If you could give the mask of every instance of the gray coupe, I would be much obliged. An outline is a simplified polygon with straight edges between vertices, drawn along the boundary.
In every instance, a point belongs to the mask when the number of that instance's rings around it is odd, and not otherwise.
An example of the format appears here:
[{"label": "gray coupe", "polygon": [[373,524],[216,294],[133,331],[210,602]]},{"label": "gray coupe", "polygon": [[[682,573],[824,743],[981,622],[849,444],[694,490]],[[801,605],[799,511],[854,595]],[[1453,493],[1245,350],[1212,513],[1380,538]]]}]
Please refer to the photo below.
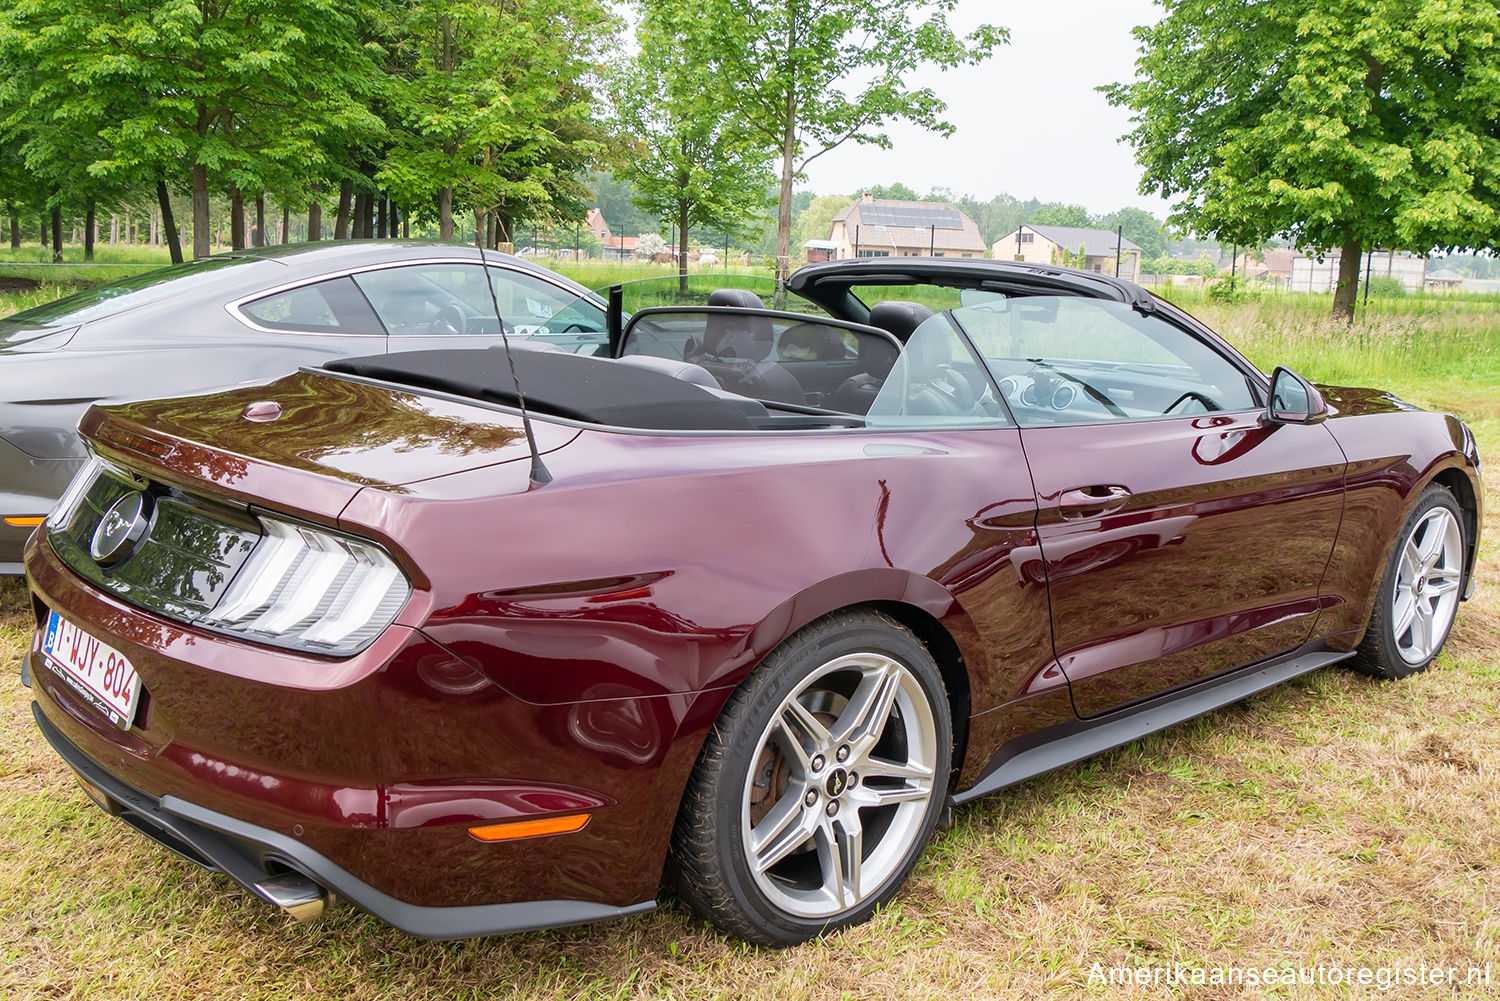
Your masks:
[{"label": "gray coupe", "polygon": [[529,261],[507,255],[487,254],[489,283],[477,248],[442,244],[343,242],[248,250],[165,268],[79,293],[0,320],[0,575],[20,574],[22,544],[63,491],[86,455],[74,429],[90,403],[179,396],[274,378],[337,356],[357,356],[416,349],[488,346],[501,340],[496,305],[509,333],[526,335],[549,323],[553,332],[603,334],[605,309],[585,288]]}]

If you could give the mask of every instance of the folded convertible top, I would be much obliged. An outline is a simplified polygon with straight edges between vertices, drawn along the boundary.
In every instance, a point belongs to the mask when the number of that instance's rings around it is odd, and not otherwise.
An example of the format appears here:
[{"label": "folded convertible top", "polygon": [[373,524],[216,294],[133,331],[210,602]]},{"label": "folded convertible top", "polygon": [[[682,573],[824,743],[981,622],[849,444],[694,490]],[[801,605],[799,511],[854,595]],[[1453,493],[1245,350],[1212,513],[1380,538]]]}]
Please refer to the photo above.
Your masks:
[{"label": "folded convertible top", "polygon": [[[666,430],[751,430],[751,423],[735,401],[718,397],[703,388],[662,373],[610,360],[553,351],[515,350],[511,356],[528,408],[540,413],[609,426]],[[487,349],[427,350],[332,360],[324,364],[325,370],[511,406],[518,405],[514,384],[503,350]]]}]

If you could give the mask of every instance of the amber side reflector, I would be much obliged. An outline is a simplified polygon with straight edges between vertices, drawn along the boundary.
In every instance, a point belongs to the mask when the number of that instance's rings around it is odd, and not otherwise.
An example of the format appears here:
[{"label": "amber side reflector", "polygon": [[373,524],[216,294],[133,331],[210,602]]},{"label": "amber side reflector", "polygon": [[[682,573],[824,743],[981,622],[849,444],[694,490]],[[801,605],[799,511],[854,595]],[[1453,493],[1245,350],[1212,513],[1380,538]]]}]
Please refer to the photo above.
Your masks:
[{"label": "amber side reflector", "polygon": [[45,520],[45,516],[7,516],[3,519],[6,524],[17,527],[34,527],[42,524]]},{"label": "amber side reflector", "polygon": [[544,818],[535,820],[506,822],[469,828],[469,833],[480,841],[495,842],[574,832],[582,829],[590,819],[589,813]]}]

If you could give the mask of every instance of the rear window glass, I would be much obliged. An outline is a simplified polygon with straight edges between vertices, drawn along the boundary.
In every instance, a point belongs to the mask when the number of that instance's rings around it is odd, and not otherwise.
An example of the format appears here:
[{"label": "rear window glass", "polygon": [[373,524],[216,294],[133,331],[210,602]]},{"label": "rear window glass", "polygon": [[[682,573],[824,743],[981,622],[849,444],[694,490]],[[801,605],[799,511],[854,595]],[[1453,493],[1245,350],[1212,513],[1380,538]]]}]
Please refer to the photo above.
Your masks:
[{"label": "rear window glass", "polygon": [[261,326],[277,330],[348,334],[384,334],[384,329],[363,296],[347,276],[277,293],[244,305],[241,309],[245,315]]}]

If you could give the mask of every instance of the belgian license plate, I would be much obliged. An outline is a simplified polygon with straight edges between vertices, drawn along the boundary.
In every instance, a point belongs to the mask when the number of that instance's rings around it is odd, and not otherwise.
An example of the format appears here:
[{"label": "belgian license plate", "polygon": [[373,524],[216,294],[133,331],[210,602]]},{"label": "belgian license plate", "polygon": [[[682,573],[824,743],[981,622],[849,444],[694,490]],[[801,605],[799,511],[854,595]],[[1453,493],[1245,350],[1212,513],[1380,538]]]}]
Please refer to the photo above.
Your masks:
[{"label": "belgian license plate", "polygon": [[71,688],[121,729],[130,729],[141,689],[140,680],[133,666],[123,654],[90,635],[54,611],[50,611],[41,646],[46,662]]}]

